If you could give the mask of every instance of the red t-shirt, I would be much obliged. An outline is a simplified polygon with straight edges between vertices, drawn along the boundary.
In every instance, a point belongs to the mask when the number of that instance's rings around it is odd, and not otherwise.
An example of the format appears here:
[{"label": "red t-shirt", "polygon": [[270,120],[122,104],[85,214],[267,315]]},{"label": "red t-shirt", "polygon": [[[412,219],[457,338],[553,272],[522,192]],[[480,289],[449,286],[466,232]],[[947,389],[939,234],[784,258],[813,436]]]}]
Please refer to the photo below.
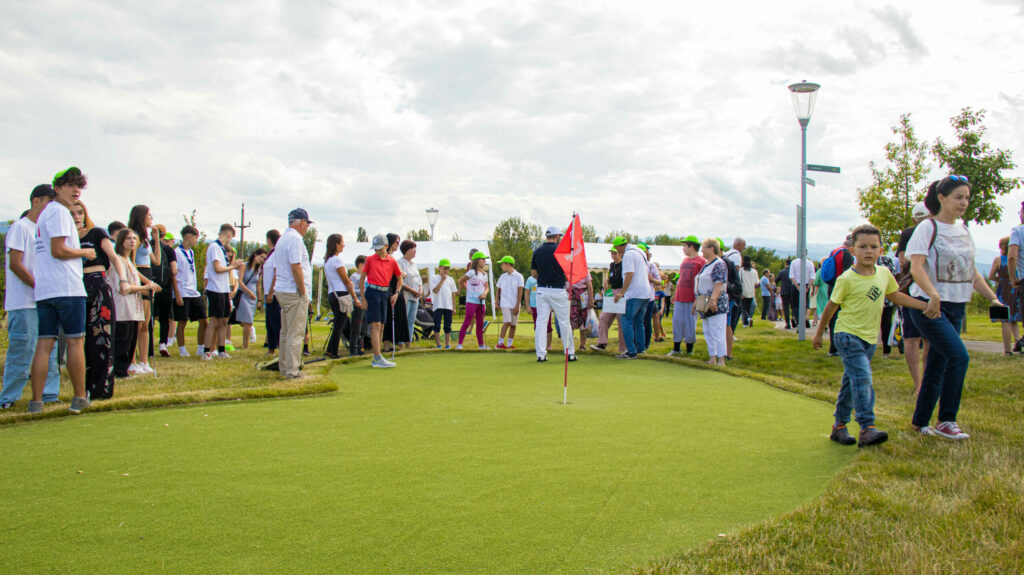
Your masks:
[{"label": "red t-shirt", "polygon": [[707,263],[703,257],[699,256],[695,256],[684,259],[679,268],[679,275],[673,301],[685,303],[691,303],[695,301],[695,278]]},{"label": "red t-shirt", "polygon": [[397,262],[393,257],[389,255],[384,259],[380,258],[376,253],[367,257],[364,266],[364,274],[370,284],[387,287],[393,276],[401,277],[402,273]]}]

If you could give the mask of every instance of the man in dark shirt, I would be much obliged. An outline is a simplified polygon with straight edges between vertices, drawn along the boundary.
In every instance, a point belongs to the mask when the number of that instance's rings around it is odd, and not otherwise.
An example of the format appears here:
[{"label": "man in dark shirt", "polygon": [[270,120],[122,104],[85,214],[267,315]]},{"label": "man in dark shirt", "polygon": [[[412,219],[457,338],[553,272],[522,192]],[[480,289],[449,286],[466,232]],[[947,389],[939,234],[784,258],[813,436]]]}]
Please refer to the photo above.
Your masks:
[{"label": "man in dark shirt", "polygon": [[791,320],[792,298],[793,286],[789,276],[789,268],[791,261],[787,259],[783,267],[776,276],[776,282],[780,292],[786,327],[787,329],[795,327],[795,320]]},{"label": "man in dark shirt", "polygon": [[[558,227],[552,226],[546,230],[546,241],[534,251],[531,262],[531,269],[537,272],[537,320],[536,325],[546,325],[552,313],[554,313],[569,361],[576,361],[573,333],[569,319],[569,305],[565,274],[555,256],[555,251],[563,234]],[[547,361],[546,337],[544,329],[536,329],[535,334],[535,348],[538,363]]]},{"label": "man in dark shirt", "polygon": [[159,265],[154,265],[152,271],[154,275],[154,280],[163,290],[154,295],[154,307],[153,316],[159,324],[159,352],[161,356],[169,357],[168,346],[173,347],[173,342],[170,341],[175,331],[171,316],[174,300],[172,283],[174,279],[170,269],[170,262],[175,261],[174,247],[175,239],[173,233],[166,232],[160,236],[159,243],[162,255]]},{"label": "man in dark shirt", "polygon": [[[929,347],[928,341],[923,339],[915,324],[910,320],[909,315],[904,313],[904,309],[900,307],[901,320],[901,328],[904,346],[904,356],[910,374],[915,386],[915,392],[920,389],[922,376],[921,358],[927,358]],[[905,256],[907,245],[917,226],[931,214],[923,202],[918,202],[913,209],[912,214],[915,224],[902,231],[897,245],[896,256],[900,264],[901,274],[909,274],[910,268],[910,261]]]}]

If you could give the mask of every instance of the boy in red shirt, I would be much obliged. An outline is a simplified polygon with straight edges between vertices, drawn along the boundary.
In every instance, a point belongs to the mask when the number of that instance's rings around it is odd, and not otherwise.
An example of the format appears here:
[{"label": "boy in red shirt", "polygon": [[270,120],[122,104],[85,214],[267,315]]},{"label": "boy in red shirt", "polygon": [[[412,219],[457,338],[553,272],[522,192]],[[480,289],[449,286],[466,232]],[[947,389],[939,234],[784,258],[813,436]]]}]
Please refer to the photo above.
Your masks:
[{"label": "boy in red shirt", "polygon": [[[366,321],[370,323],[373,354],[372,367],[381,368],[394,368],[396,363],[386,360],[381,354],[381,342],[384,322],[387,316],[387,305],[394,306],[403,286],[402,273],[397,262],[387,251],[387,241],[384,235],[378,234],[371,240],[375,254],[367,257],[364,265],[361,294],[363,306],[366,311]],[[389,296],[389,285],[392,277],[398,277],[398,283],[395,295]]]}]

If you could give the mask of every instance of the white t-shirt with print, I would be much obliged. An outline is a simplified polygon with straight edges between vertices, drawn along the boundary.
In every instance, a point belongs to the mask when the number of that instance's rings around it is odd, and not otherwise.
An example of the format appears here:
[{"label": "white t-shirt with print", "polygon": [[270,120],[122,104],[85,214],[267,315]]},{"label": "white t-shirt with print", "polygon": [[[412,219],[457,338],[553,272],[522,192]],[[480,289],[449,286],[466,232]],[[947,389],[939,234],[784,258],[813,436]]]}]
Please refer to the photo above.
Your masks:
[{"label": "white t-shirt with print", "polygon": [[[445,277],[442,284],[442,276],[436,274],[431,281],[429,297],[431,298],[433,309],[438,310],[436,309],[454,310],[454,305],[455,295],[458,289],[453,278],[449,276]],[[441,286],[435,294],[434,289],[440,284]]]},{"label": "white t-shirt with print", "polygon": [[197,279],[195,267],[195,257],[193,249],[186,249],[180,245],[174,250],[177,270],[176,281],[179,293],[182,298],[193,298],[200,297],[197,287]]},{"label": "white t-shirt with print", "polygon": [[[918,225],[907,245],[906,256],[909,260],[913,255],[926,255],[926,269],[929,279],[935,287],[942,301],[957,303],[965,303],[971,300],[975,275],[975,248],[973,240],[963,223],[947,224],[932,219],[925,221]],[[928,295],[915,282],[911,287],[910,295],[928,299]],[[929,249],[934,232],[935,242]]]},{"label": "white t-shirt with print", "polygon": [[519,288],[523,288],[525,284],[522,274],[514,270],[509,273],[503,273],[497,282],[496,287],[500,289],[500,296],[499,307],[505,309],[513,309],[519,305]]},{"label": "white t-shirt with print", "polygon": [[230,276],[228,271],[220,272],[216,272],[214,266],[214,262],[219,262],[223,267],[227,267],[226,260],[223,249],[220,245],[215,242],[209,245],[207,249],[206,256],[205,279],[206,277],[206,291],[221,293],[230,293]]},{"label": "white t-shirt with print", "polygon": [[51,253],[51,238],[63,237],[65,245],[71,249],[80,249],[80,242],[74,221],[68,208],[59,202],[51,201],[42,211],[37,221],[35,249],[36,259],[33,273],[35,280],[34,296],[36,301],[60,297],[86,297],[83,279],[83,260],[77,257],[66,260],[54,258]]},{"label": "white t-shirt with print", "polygon": [[338,269],[344,267],[340,255],[335,254],[328,259],[323,266],[324,274],[326,275],[329,291],[333,293],[339,292],[344,293],[348,292],[347,288],[338,273]]},{"label": "white t-shirt with print", "polygon": [[481,298],[487,286],[487,282],[488,275],[484,272],[479,272],[474,270],[470,270],[464,275],[468,278],[466,287],[467,293],[467,303],[482,303]]},{"label": "white t-shirt with print", "polygon": [[633,246],[628,246],[623,255],[622,266],[622,271],[624,278],[626,273],[633,272],[630,284],[623,295],[624,299],[642,299],[649,300],[651,296],[651,289],[649,277],[649,266],[642,252],[637,248]]},{"label": "white t-shirt with print", "polygon": [[10,250],[17,250],[23,253],[22,263],[29,272],[33,272],[36,253],[35,239],[36,229],[36,224],[27,217],[23,217],[12,224],[7,233],[5,241],[6,245],[5,250],[7,254],[5,261],[6,271],[6,285],[4,306],[7,311],[36,308],[35,301],[34,288],[23,282],[10,269]]}]

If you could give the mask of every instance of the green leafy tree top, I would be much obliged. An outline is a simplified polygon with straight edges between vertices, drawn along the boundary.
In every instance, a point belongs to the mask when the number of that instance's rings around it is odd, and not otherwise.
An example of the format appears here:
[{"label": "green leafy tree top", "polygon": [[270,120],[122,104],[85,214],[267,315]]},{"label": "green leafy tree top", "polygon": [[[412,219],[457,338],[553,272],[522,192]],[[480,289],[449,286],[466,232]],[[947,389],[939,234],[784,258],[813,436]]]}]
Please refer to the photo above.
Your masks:
[{"label": "green leafy tree top", "polygon": [[430,236],[429,232],[425,229],[420,229],[418,230],[410,230],[406,235],[405,239],[407,239],[418,242],[423,241],[430,241]]},{"label": "green leafy tree top", "polygon": [[1003,178],[1001,171],[1013,170],[1016,166],[1012,159],[1012,152],[993,148],[982,139],[986,131],[984,124],[985,110],[973,110],[968,107],[962,109],[960,114],[951,118],[950,122],[955,131],[956,141],[955,145],[949,145],[937,138],[931,150],[939,165],[951,174],[967,176],[971,184],[971,196],[969,205],[963,217],[963,221],[984,224],[1000,221],[1002,209],[997,203],[998,198],[1020,187],[1022,181],[1018,178]]},{"label": "green leafy tree top", "polygon": [[[539,225],[525,222],[517,217],[512,217],[500,222],[495,228],[490,241],[491,261],[495,262],[506,255],[510,255],[516,260],[515,269],[527,277],[530,273],[530,264],[535,244],[541,240],[542,230]],[[500,274],[500,268],[495,264],[495,275]]]}]

